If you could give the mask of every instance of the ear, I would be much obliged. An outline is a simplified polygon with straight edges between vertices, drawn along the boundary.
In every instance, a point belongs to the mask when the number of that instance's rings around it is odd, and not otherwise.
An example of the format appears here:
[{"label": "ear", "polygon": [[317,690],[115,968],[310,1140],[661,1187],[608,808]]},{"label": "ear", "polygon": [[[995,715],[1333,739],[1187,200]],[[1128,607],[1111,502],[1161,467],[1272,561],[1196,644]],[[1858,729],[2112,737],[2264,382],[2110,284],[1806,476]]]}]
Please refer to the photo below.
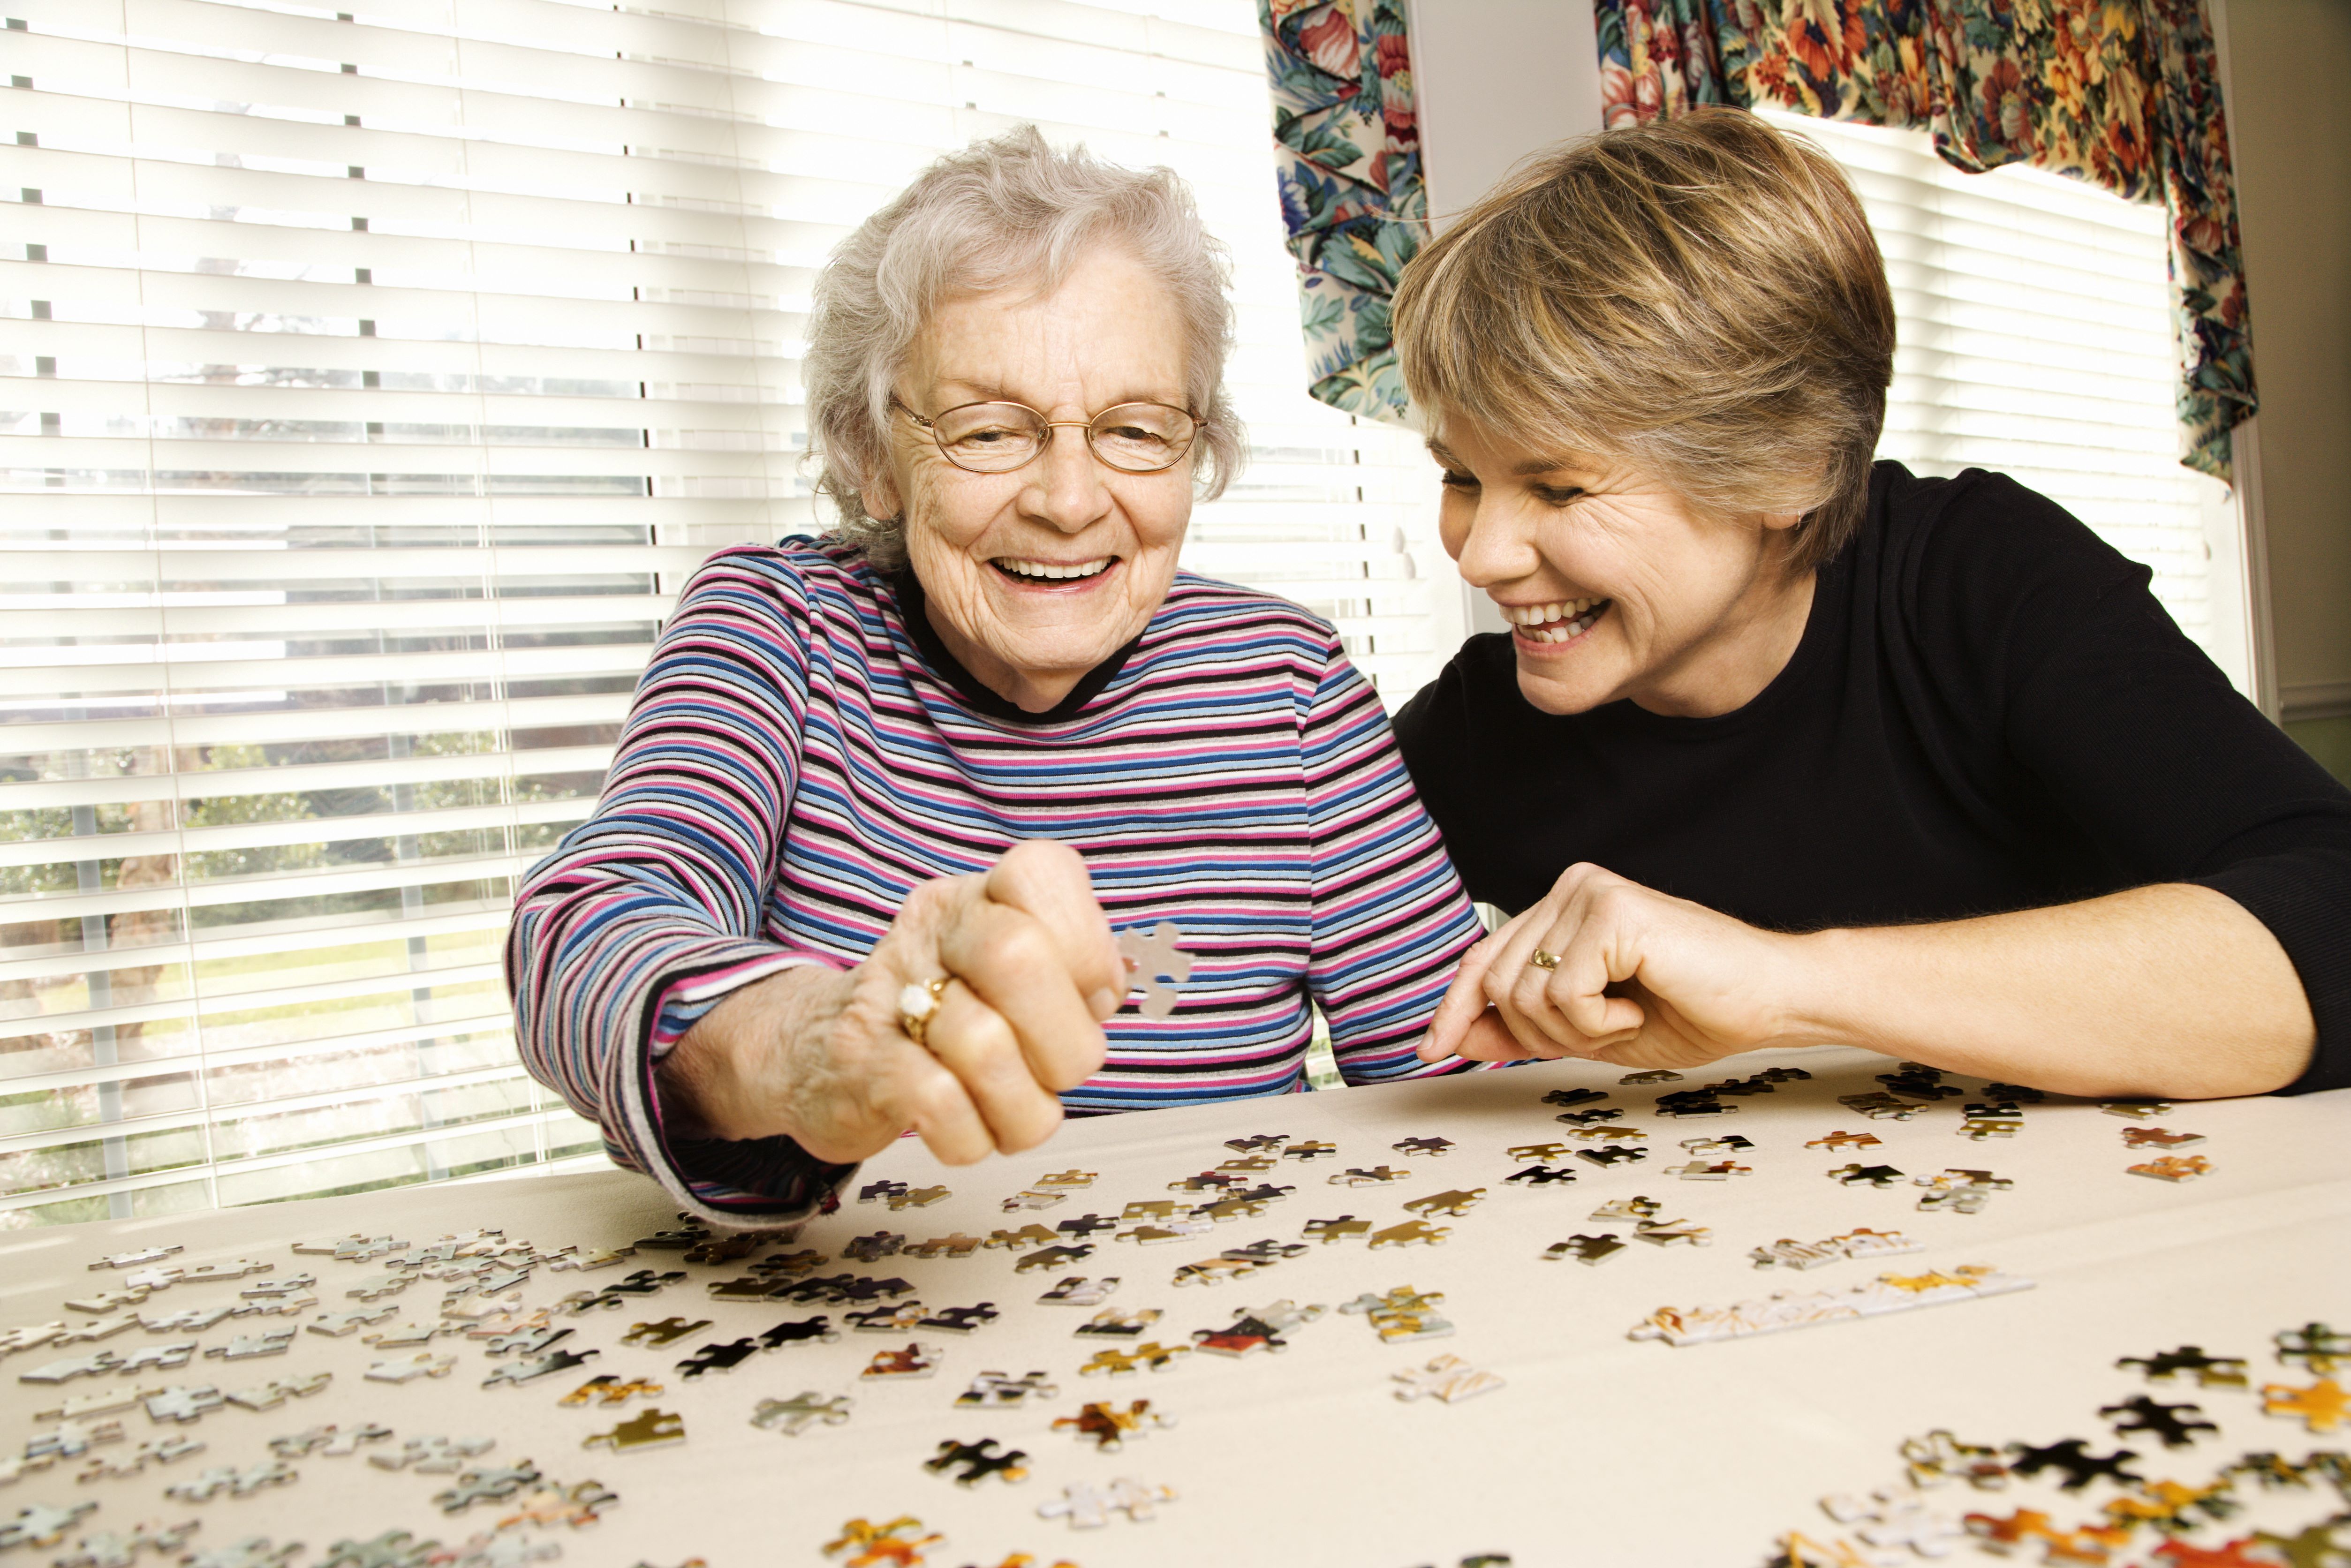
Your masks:
[{"label": "ear", "polygon": [[1759,514],[1761,524],[1767,531],[1784,531],[1794,528],[1802,521],[1805,514],[1795,512]]},{"label": "ear", "polygon": [[904,507],[900,489],[886,452],[877,458],[873,468],[860,484],[858,491],[861,504],[868,517],[878,521],[887,521],[902,517]]}]

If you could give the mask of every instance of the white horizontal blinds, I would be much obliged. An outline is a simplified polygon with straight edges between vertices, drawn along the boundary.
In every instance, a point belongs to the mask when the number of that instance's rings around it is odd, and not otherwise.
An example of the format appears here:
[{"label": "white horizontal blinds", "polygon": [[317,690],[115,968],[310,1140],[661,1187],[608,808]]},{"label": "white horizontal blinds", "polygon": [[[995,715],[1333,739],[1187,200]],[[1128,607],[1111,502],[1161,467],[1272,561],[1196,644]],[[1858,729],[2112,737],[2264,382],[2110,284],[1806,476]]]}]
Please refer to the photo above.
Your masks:
[{"label": "white horizontal blinds", "polygon": [[1766,112],[1778,124],[1813,137],[1841,162],[1863,199],[1886,257],[1899,317],[1899,348],[1880,455],[1941,476],[1973,465],[2001,472],[2057,500],[2126,555],[2153,568],[2155,593],[2191,638],[2211,645],[2206,511],[2228,504],[2225,486],[2179,465],[2164,212],[2078,182],[2019,166],[1969,175],[1941,162],[1925,134]]},{"label": "white horizontal blinds", "polygon": [[683,577],[713,547],[820,527],[796,460],[805,442],[796,354],[811,271],[837,238],[938,152],[1025,118],[1123,161],[1176,165],[1236,252],[1243,336],[1232,375],[1258,460],[1226,499],[1198,511],[1191,564],[1278,588],[1339,619],[1367,668],[1408,690],[1447,643],[1429,629],[1435,554],[1425,459],[1404,433],[1362,428],[1302,394],[1294,295],[1265,156],[1265,95],[1249,0],[1182,5],[1183,23],[1061,0],[997,5],[708,5],[700,17],[527,0],[381,3],[357,15],[230,0],[10,0],[0,235],[0,1225],[256,1201],[593,1156],[593,1134],[517,1068],[496,956],[517,875],[590,808],[637,671]]}]

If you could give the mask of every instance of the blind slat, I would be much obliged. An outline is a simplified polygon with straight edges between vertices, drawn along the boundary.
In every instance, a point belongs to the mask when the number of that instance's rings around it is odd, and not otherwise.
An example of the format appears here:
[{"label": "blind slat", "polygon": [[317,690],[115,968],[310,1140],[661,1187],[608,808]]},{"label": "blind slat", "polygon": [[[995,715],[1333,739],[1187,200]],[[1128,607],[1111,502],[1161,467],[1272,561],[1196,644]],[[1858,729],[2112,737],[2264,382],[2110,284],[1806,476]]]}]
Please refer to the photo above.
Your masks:
[{"label": "blind slat", "polygon": [[1437,667],[1435,547],[1432,468],[1409,433],[1362,427],[1304,396],[1294,279],[1264,162],[1268,120],[1254,10],[1243,0],[1109,7],[1079,0],[956,0],[952,12],[852,0],[684,0],[663,11],[547,0],[380,0],[353,20],[248,0],[18,0],[9,37],[16,145],[0,144],[0,611],[39,631],[0,655],[0,1077],[20,1105],[55,1098],[49,1124],[0,1123],[0,1223],[267,1198],[571,1158],[585,1129],[511,1070],[496,947],[518,875],[591,808],[638,671],[687,576],[716,548],[816,530],[799,367],[812,273],[846,232],[938,153],[1025,118],[1117,160],[1177,167],[1233,254],[1239,341],[1228,381],[1254,441],[1254,469],[1196,515],[1188,567],[1266,585],[1332,617],[1366,672],[1405,692]]}]

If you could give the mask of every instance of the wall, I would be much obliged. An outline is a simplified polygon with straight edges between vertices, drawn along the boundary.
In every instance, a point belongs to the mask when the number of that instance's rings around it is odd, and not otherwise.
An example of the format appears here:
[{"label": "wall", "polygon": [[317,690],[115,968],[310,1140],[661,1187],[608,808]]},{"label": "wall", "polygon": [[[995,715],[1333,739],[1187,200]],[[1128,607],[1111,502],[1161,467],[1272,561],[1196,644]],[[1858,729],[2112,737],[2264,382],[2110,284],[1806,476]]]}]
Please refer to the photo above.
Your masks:
[{"label": "wall", "polygon": [[2351,781],[2351,107],[2341,88],[2351,76],[2351,6],[2339,0],[2234,0],[2215,13],[2227,44],[2231,122],[2262,411],[2257,420],[2259,488],[2265,517],[2277,682],[2287,729],[2340,776]]},{"label": "wall", "polygon": [[[1603,128],[1593,15],[1588,0],[1407,0],[1415,97],[1432,227],[1439,232],[1528,155]],[[1473,632],[1508,630],[1491,600],[1462,585],[1465,621]]]}]

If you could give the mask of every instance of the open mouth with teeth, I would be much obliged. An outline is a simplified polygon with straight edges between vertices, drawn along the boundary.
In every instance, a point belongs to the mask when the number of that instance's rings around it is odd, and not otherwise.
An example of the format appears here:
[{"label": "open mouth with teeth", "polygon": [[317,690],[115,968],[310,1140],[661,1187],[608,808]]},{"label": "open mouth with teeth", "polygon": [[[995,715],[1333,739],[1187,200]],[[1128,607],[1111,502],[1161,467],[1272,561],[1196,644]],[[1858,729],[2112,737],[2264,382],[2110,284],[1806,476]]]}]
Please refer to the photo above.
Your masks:
[{"label": "open mouth with teeth", "polygon": [[1553,645],[1572,643],[1584,634],[1604,616],[1614,601],[1604,598],[1585,598],[1526,606],[1501,605],[1498,607],[1512,626],[1515,636],[1534,643]]},{"label": "open mouth with teeth", "polygon": [[998,574],[1026,588],[1066,591],[1082,588],[1104,577],[1120,560],[1114,556],[1068,563],[1020,558],[994,558],[988,562]]}]

